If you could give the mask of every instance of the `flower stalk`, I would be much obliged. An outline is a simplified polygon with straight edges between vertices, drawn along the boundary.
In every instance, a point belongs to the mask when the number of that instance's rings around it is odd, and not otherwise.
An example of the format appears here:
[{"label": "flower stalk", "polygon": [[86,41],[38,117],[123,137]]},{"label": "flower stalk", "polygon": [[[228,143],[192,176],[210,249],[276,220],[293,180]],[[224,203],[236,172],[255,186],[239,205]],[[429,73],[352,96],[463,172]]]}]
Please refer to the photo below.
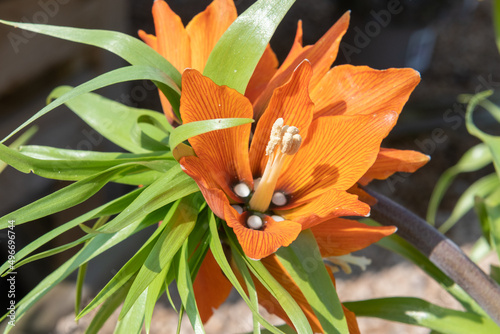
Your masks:
[{"label": "flower stalk", "polygon": [[448,276],[468,293],[499,326],[500,324],[500,286],[485,273],[473,262],[467,256],[456,244],[432,226],[412,212],[388,198],[371,190],[365,190],[372,196],[377,199],[378,203],[372,207],[371,218],[383,225],[392,225],[398,228],[397,233],[412,244]]}]

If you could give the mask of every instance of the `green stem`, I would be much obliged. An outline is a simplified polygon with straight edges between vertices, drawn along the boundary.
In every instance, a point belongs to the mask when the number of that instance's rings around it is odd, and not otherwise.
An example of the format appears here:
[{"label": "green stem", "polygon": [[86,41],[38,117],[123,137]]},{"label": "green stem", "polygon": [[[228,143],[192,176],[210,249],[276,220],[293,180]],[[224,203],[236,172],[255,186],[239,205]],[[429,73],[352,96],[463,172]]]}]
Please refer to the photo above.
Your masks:
[{"label": "green stem", "polygon": [[378,203],[372,207],[371,218],[384,225],[392,225],[398,228],[398,234],[411,243],[447,275],[467,292],[499,326],[500,324],[500,287],[474,263],[466,256],[458,246],[425,221],[410,211],[386,197],[371,190],[365,190],[372,196],[377,199]]}]

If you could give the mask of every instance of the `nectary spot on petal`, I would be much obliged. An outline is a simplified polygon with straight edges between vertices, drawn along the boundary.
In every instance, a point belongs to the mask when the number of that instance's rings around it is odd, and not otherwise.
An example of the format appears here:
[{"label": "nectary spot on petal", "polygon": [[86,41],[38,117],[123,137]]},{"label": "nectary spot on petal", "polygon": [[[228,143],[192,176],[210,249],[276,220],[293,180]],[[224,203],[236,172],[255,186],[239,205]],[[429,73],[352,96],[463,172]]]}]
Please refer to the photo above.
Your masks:
[{"label": "nectary spot on petal", "polygon": [[247,220],[250,214],[248,211],[240,215],[230,205],[226,205],[225,210],[225,219],[229,227],[233,229],[242,248],[246,255],[252,259],[258,260],[275,252],[282,246],[287,246],[296,239],[301,230],[301,225],[295,222],[286,220],[277,222],[269,216],[263,216],[264,228],[260,230],[255,230],[247,227]]}]

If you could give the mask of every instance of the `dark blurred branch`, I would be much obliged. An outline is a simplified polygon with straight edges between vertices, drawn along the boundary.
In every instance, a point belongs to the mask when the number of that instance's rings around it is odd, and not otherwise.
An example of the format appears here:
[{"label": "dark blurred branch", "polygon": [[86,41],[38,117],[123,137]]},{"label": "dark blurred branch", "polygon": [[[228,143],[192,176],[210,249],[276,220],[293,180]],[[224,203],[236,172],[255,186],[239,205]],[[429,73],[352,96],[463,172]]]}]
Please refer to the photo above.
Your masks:
[{"label": "dark blurred branch", "polygon": [[377,199],[378,203],[372,207],[371,218],[384,225],[392,225],[398,228],[398,234],[411,243],[424,254],[438,267],[469,294],[500,327],[500,287],[474,263],[466,256],[458,246],[422,219],[410,211],[386,197],[371,190],[366,190],[369,194]]}]

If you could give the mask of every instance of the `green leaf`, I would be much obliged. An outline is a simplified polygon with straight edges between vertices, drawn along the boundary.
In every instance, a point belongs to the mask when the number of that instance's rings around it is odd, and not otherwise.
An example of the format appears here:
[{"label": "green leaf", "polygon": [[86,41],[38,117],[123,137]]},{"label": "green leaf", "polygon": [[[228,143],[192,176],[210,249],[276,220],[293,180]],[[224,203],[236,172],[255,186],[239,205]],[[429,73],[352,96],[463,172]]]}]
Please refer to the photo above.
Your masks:
[{"label": "green leaf", "polygon": [[[435,265],[424,255],[408,242],[397,235],[393,235],[385,237],[376,243],[378,245],[404,257],[415,264],[425,272],[439,284],[452,296],[463,305],[464,308],[473,312],[485,314],[483,310],[478,305],[465,291]],[[372,226],[380,226],[380,224],[370,219],[363,219],[363,223]]]},{"label": "green leaf", "polygon": [[179,165],[176,165],[160,178],[146,188],[134,202],[124,211],[103,227],[99,229],[100,232],[109,233],[113,233],[118,231],[145,214],[153,211],[186,196],[199,191],[199,189],[193,179],[183,172]]},{"label": "green leaf", "polygon": [[89,313],[91,311],[129,283],[127,290],[127,292],[132,284],[132,278],[135,278],[137,273],[140,269],[156,243],[161,233],[164,229],[165,225],[159,226],[143,245],[114,276],[97,295],[76,317],[77,320]]},{"label": "green leaf", "polygon": [[205,333],[202,321],[199,313],[194,294],[191,277],[191,273],[188,264],[187,239],[184,243],[180,252],[180,258],[178,263],[177,286],[182,302],[182,304],[187,314],[193,328],[196,334]]},{"label": "green leaf", "polygon": [[486,211],[489,219],[490,227],[490,243],[497,253],[498,258],[500,258],[500,189],[497,189],[496,191],[486,198],[485,202]]},{"label": "green leaf", "polygon": [[[94,93],[87,93],[73,98],[65,103],[69,108],[97,132],[117,145],[131,152],[138,153],[143,153],[153,151],[166,150],[168,146],[162,142],[173,129],[167,120],[164,114],[151,110],[134,108],[106,98]],[[58,98],[71,92],[74,88],[69,86],[62,86],[53,90],[49,96],[48,101]],[[149,132],[144,131],[144,125],[149,125]],[[159,131],[151,136],[152,129]]]},{"label": "green leaf", "polygon": [[491,274],[490,274],[493,280],[494,279],[499,285],[500,283],[500,266],[490,265]]},{"label": "green leaf", "polygon": [[115,329],[114,334],[140,334],[144,320],[145,316],[145,310],[148,291],[147,292],[147,288],[136,300],[132,306],[129,312],[123,318],[118,320],[117,325]]},{"label": "green leaf", "polygon": [[394,297],[352,302],[345,302],[343,305],[353,312],[358,316],[374,317],[397,322],[425,327],[439,332],[452,334],[491,333],[500,333],[500,329],[491,319],[469,312],[464,312],[445,308],[438,306],[417,298]]},{"label": "green leaf", "polygon": [[480,139],[489,147],[493,160],[494,165],[497,173],[500,178],[500,137],[495,136],[487,134],[477,128],[473,121],[473,112],[477,105],[488,97],[492,95],[492,91],[485,91],[475,95],[471,98],[466,110],[466,126],[469,133],[475,136]]},{"label": "green leaf", "polygon": [[229,128],[245,124],[251,123],[255,120],[247,118],[227,118],[225,119],[215,119],[200,121],[193,122],[182,125],[173,130],[170,136],[170,143],[169,145],[172,151],[181,143],[186,140],[192,137],[211,131]]},{"label": "green leaf", "polygon": [[[216,261],[225,275],[232,284],[249,307],[253,314],[263,326],[264,326],[271,332],[275,334],[283,334],[283,332],[277,329],[260,315],[258,308],[255,308],[253,303],[248,298],[243,288],[236,277],[227,259],[223,249],[221,243],[218,233],[216,221],[212,212],[209,218],[209,226],[211,234],[210,245],[210,249]],[[241,257],[241,254],[238,252],[232,255]]]},{"label": "green leaf", "polygon": [[75,291],[76,292],[75,299],[75,316],[79,314],[81,305],[83,287],[86,274],[88,265],[88,263],[86,263],[79,267],[77,277]]},{"label": "green leaf", "polygon": [[[70,221],[51,230],[42,236],[38,238],[26,246],[16,253],[16,261],[21,261],[23,258],[63,233],[75,227],[84,222],[103,216],[115,214],[121,211],[133,201],[144,189],[137,189],[133,191],[86,213]],[[5,262],[0,268],[0,274],[3,274],[9,267],[9,263]]]},{"label": "green leaf", "polygon": [[498,49],[500,53],[500,0],[493,0],[493,18],[495,31],[497,48],[499,48]]},{"label": "green leaf", "polygon": [[113,294],[106,300],[93,317],[91,322],[88,328],[86,329],[85,334],[98,334],[100,330],[106,321],[114,312],[121,304],[124,300],[128,291],[128,290],[132,283],[133,279],[129,279],[122,288],[121,288]]},{"label": "green leaf", "polygon": [[14,22],[0,20],[1,23],[22,29],[78,43],[86,44],[98,47],[113,53],[119,56],[128,62],[133,65],[144,65],[155,66],[163,71],[176,82],[179,87],[181,83],[181,74],[162,56],[138,39],[120,32],[92,29],[86,29],[38,24]]},{"label": "green leaf", "polygon": [[243,257],[248,267],[256,277],[262,284],[273,296],[279,303],[290,319],[291,322],[299,333],[312,333],[312,330],[308,321],[302,310],[292,296],[288,292],[273,276],[262,263],[261,261],[256,261],[249,258],[244,254],[232,229],[223,225],[228,236],[229,243],[233,252],[233,255],[238,254]]},{"label": "green leaf", "polygon": [[247,85],[265,49],[278,25],[294,2],[294,0],[284,0],[279,2],[264,0],[259,0],[238,17],[223,35],[215,46],[210,55],[204,70],[204,75],[210,77],[217,85],[226,85],[235,89],[243,95]]},{"label": "green leaf", "polygon": [[191,232],[195,225],[201,200],[198,193],[181,199],[172,206],[164,220],[166,226],[164,230],[139,271],[126,299],[119,318],[121,319],[129,311],[131,306],[155,278],[161,273],[163,269],[169,265],[175,255]]},{"label": "green leaf", "polygon": [[[234,256],[233,258],[241,275],[242,275],[245,282],[250,300],[254,309],[259,309],[258,301],[258,297],[256,289],[250,273],[243,258],[239,256]],[[257,317],[253,316],[253,334],[261,334],[260,327]]]},{"label": "green leaf", "polygon": [[[127,163],[136,163],[149,162],[149,165],[142,165],[143,173],[152,169],[159,169],[160,172],[165,172],[177,163],[170,152],[161,152],[137,154],[119,153],[106,153],[87,151],[81,151],[69,150],[40,146],[23,146],[19,152],[8,148],[0,143],[0,158],[18,170],[24,173],[33,173],[42,177],[60,180],[77,181],[101,172],[104,170]],[[140,172],[140,170],[134,170],[134,175]]]},{"label": "green leaf", "polygon": [[477,263],[487,256],[491,251],[492,249],[489,243],[489,238],[487,239],[483,236],[477,240],[473,246],[470,251],[469,257],[473,262]]},{"label": "green leaf", "polygon": [[348,333],[348,329],[344,313],[331,278],[325,267],[323,260],[314,236],[310,230],[306,230],[301,232],[295,241],[289,247],[282,247],[275,253],[282,264],[303,293],[326,333]]},{"label": "green leaf", "polygon": [[461,173],[476,171],[484,167],[493,161],[488,147],[483,142],[469,149],[461,158],[456,165],[449,168],[442,174],[435,187],[431,196],[427,213],[427,221],[433,225],[435,225],[436,214],[440,203],[449,187],[457,175]]},{"label": "green leaf", "polygon": [[444,233],[450,229],[453,225],[469,211],[474,207],[475,199],[477,197],[484,197],[491,193],[499,187],[500,187],[500,181],[497,175],[493,173],[480,179],[475,182],[461,195],[454,208],[449,218],[438,228],[440,232]]},{"label": "green leaf", "polygon": [[145,310],[145,325],[146,333],[149,334],[150,332],[150,327],[153,315],[154,308],[158,299],[161,295],[163,289],[165,285],[166,273],[168,268],[165,268],[151,283],[148,287],[148,291]]},{"label": "green leaf", "polygon": [[[26,126],[55,108],[69,101],[73,98],[92,91],[101,88],[117,83],[138,80],[151,80],[157,84],[162,90],[164,92],[175,89],[172,94],[174,94],[178,97],[180,96],[180,92],[170,78],[165,75],[162,71],[154,67],[141,65],[139,66],[129,66],[120,68],[103,74],[82,84],[79,86],[64,94],[39,111],[17,128],[1,141],[2,143]],[[178,108],[178,105],[173,105],[174,108]]]},{"label": "green leaf", "polygon": [[[9,148],[13,150],[18,150],[21,145],[23,145],[31,139],[33,135],[37,132],[38,128],[39,127],[33,126],[30,128],[21,135],[13,142],[9,145]],[[6,168],[8,164],[1,160],[0,161],[0,173]]]},{"label": "green leaf", "polygon": [[107,183],[113,179],[118,175],[134,167],[133,165],[127,164],[114,167],[79,181],[75,182],[68,186],[42,198],[0,218],[0,229],[7,228],[9,220],[14,220],[16,225],[24,224],[24,223],[38,219],[74,206],[84,201],[93,195]]},{"label": "green leaf", "polygon": [[[109,234],[98,234],[74,256],[61,265],[44,279],[22,299],[16,304],[17,308],[16,313],[16,319],[21,319],[27,310],[56,285],[67,277],[80,266],[85,263],[134,234],[162,219],[165,215],[165,210],[160,209],[137,220],[115,233]],[[5,318],[7,314],[5,314],[0,321]]]}]

